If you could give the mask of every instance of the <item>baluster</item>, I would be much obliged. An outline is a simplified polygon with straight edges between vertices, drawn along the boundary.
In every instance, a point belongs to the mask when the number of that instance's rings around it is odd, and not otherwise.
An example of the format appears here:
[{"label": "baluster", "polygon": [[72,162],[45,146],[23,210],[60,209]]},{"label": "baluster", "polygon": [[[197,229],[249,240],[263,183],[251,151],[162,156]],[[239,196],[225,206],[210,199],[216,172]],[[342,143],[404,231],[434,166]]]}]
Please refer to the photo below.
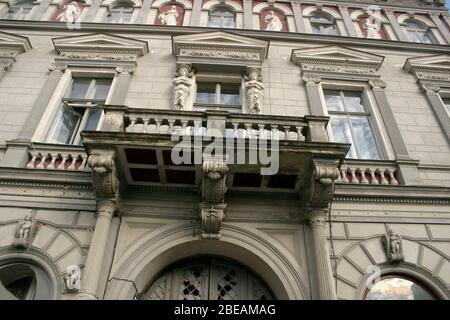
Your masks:
[{"label": "baluster", "polygon": [[88,165],[87,167],[87,162],[88,156],[86,155],[79,155],[80,158],[81,156],[82,162],[78,170],[81,171],[91,171],[90,167]]},{"label": "baluster", "polygon": [[264,129],[265,125],[263,124],[258,124],[259,134],[260,139],[263,138],[264,138]]},{"label": "baluster", "polygon": [[160,134],[161,133],[160,129],[161,131],[161,119],[157,118],[155,118],[156,128],[156,130],[155,128],[157,134]]},{"label": "baluster", "polygon": [[289,138],[289,134],[290,126],[283,126],[284,130],[284,134],[285,134],[284,140],[288,140]]},{"label": "baluster", "polygon": [[38,156],[38,154],[36,153],[34,154],[32,154],[32,156],[31,160],[26,166],[26,168],[30,169],[34,169],[35,167],[35,163],[36,159]]},{"label": "baluster", "polygon": [[68,156],[68,160],[72,161],[71,162],[69,166],[67,168],[68,171],[75,171],[76,169],[76,165],[77,157],[72,155],[73,154],[69,154]]},{"label": "baluster", "polygon": [[279,140],[280,138],[279,136],[278,125],[270,125],[271,129],[271,137],[269,137],[273,140]]},{"label": "baluster", "polygon": [[347,183],[349,183],[349,181],[347,177],[347,168],[342,168],[342,166],[340,170],[341,174],[341,178],[340,182]]},{"label": "baluster", "polygon": [[55,165],[55,161],[56,161],[59,155],[59,154],[54,155],[50,154],[50,158],[51,160],[47,167],[47,169],[56,169]]},{"label": "baluster", "polygon": [[239,128],[238,130],[239,123],[232,122],[233,130],[233,138],[240,138],[239,135]]},{"label": "baluster", "polygon": [[150,119],[148,118],[143,119],[145,118],[141,119],[143,120],[143,133],[147,133],[147,131]]},{"label": "baluster", "polygon": [[378,185],[379,183],[377,179],[375,174],[375,170],[374,170],[370,168],[367,169],[371,177],[371,181],[370,184],[374,185]]},{"label": "baluster", "polygon": [[398,185],[398,182],[394,175],[394,170],[392,169],[386,169],[387,172],[389,176],[391,181],[390,182],[391,185]]},{"label": "baluster", "polygon": [[173,119],[168,119],[169,130],[169,134],[173,134],[175,120]]},{"label": "baluster", "polygon": [[361,182],[359,183],[364,184],[368,184],[369,182],[366,177],[365,174],[365,169],[362,169],[358,168],[359,171],[361,175]]},{"label": "baluster", "polygon": [[298,141],[304,141],[305,139],[304,134],[303,136],[302,131],[303,127],[301,126],[296,126],[298,137]]},{"label": "baluster", "polygon": [[383,185],[388,185],[389,183],[386,178],[384,174],[385,174],[385,171],[380,169],[377,169],[380,174],[381,179],[380,184]]},{"label": "baluster", "polygon": [[47,158],[47,155],[41,154],[40,153],[40,158],[41,160],[39,164],[38,164],[36,168],[40,169],[44,169],[45,168],[44,165]]},{"label": "baluster", "polygon": [[132,119],[130,116],[129,120],[130,118],[130,124],[128,128],[129,128],[128,132],[134,132],[135,130],[135,125],[137,120],[138,119],[133,117]]},{"label": "baluster", "polygon": [[182,135],[188,135],[189,133],[187,131],[188,120],[181,120],[182,128]]},{"label": "baluster", "polygon": [[246,123],[244,124],[245,128],[245,137],[250,139],[251,137],[252,139],[252,124],[248,123]]},{"label": "baluster", "polygon": [[349,171],[351,175],[351,183],[354,184],[359,184],[359,182],[356,176],[356,173],[354,169],[353,168],[349,168]]},{"label": "baluster", "polygon": [[68,156],[67,154],[62,154],[61,157],[61,159],[62,157],[61,162],[57,169],[60,170],[65,170],[65,164],[67,160]]}]

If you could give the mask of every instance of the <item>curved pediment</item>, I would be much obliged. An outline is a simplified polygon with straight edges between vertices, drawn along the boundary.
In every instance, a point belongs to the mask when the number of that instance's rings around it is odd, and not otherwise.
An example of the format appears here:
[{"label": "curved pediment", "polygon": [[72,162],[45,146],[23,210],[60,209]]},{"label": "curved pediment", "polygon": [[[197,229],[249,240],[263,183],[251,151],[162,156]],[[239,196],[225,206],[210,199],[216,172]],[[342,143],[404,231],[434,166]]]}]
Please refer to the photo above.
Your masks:
[{"label": "curved pediment", "polygon": [[119,60],[135,60],[139,57],[144,55],[149,52],[147,42],[130,38],[108,34],[100,33],[93,34],[56,38],[53,39],[54,49],[64,58],[81,58],[86,56],[86,53],[93,57],[93,54],[100,59],[104,58],[106,60],[114,60],[114,56]]},{"label": "curved pediment", "polygon": [[269,43],[266,41],[245,37],[233,33],[218,31],[220,32],[212,32],[189,35],[174,36],[172,41],[173,53],[177,58],[179,62],[196,63],[209,63],[218,64],[225,63],[229,64],[256,65],[260,66],[267,56]]},{"label": "curved pediment", "polygon": [[384,60],[384,56],[374,54],[363,51],[341,46],[324,46],[322,47],[300,49],[293,49],[291,57],[291,61],[300,66],[303,71],[337,72],[354,73],[363,73],[372,74],[379,69]]}]

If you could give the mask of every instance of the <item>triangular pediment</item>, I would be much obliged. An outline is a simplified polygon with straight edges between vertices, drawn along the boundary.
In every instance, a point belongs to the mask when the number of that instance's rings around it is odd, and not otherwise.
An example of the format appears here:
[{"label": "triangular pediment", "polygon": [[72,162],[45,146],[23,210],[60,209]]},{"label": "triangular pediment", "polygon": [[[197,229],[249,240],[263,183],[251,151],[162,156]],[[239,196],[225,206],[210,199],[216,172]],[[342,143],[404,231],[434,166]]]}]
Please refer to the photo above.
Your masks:
[{"label": "triangular pediment", "polygon": [[180,60],[185,60],[189,63],[189,59],[196,60],[207,59],[211,61],[241,61],[245,64],[246,61],[261,62],[266,59],[268,50],[269,42],[239,35],[233,33],[218,31],[220,32],[212,32],[177,36],[173,37],[172,45],[174,55]]},{"label": "triangular pediment", "polygon": [[28,38],[26,37],[13,34],[4,32],[0,32],[0,49],[5,50],[12,50],[18,52],[16,53],[21,53],[26,52],[31,49],[31,44]]},{"label": "triangular pediment", "polygon": [[146,41],[137,40],[125,37],[102,33],[95,33],[97,34],[92,34],[59,38],[54,38],[53,41],[55,49],[58,53],[71,52],[94,52],[92,53],[104,52],[123,53],[128,52],[140,56],[145,55],[148,51],[148,46]]},{"label": "triangular pediment", "polygon": [[450,71],[450,55],[434,55],[430,56],[426,56],[420,57],[410,58],[405,62],[404,69],[409,72],[414,71],[427,71],[446,72]]},{"label": "triangular pediment", "polygon": [[304,64],[329,65],[336,65],[372,68],[376,70],[380,67],[384,60],[384,56],[374,54],[363,51],[341,46],[322,46],[324,47],[319,47],[300,49],[292,50],[291,61],[301,66]]}]

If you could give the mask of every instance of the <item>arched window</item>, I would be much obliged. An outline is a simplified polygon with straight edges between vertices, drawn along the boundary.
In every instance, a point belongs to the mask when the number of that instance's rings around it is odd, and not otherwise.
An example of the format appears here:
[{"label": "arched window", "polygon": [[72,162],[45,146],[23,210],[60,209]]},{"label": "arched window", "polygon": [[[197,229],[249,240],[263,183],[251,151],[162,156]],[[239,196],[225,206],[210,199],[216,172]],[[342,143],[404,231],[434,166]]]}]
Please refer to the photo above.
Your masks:
[{"label": "arched window", "polygon": [[0,267],[0,300],[47,300],[52,298],[52,294],[53,288],[49,277],[46,272],[36,265],[27,263],[11,263],[1,266]]},{"label": "arched window", "polygon": [[26,19],[28,15],[33,7],[33,0],[20,0],[15,2],[15,3],[11,5],[5,18],[6,19],[22,20]]},{"label": "arched window", "polygon": [[192,260],[182,261],[166,269],[166,271],[162,272],[144,293],[140,298],[146,300],[256,300],[272,300],[273,296],[267,287],[254,273],[244,266],[226,260],[210,257]]},{"label": "arched window", "polygon": [[108,23],[130,23],[134,11],[134,7],[129,3],[121,3],[116,5],[115,5],[109,9],[107,15],[107,19],[106,19]]},{"label": "arched window", "polygon": [[364,300],[433,300],[437,299],[430,289],[418,281],[414,279],[400,275],[384,275],[378,282],[374,284],[372,288],[368,288],[364,296]]},{"label": "arched window", "polygon": [[225,28],[235,28],[236,24],[235,15],[234,11],[230,8],[226,6],[218,6],[210,11],[209,19],[208,23],[208,27]]},{"label": "arched window", "polygon": [[430,28],[423,23],[419,21],[415,20],[407,20],[406,19],[405,24],[406,31],[410,40],[410,41],[418,43],[426,43],[431,44],[436,42],[434,39],[433,35],[431,33]]},{"label": "arched window", "polygon": [[337,28],[336,23],[334,18],[324,13],[316,12],[311,15],[310,20],[311,27],[312,31],[312,33],[316,34],[331,35],[339,35],[339,32]]}]

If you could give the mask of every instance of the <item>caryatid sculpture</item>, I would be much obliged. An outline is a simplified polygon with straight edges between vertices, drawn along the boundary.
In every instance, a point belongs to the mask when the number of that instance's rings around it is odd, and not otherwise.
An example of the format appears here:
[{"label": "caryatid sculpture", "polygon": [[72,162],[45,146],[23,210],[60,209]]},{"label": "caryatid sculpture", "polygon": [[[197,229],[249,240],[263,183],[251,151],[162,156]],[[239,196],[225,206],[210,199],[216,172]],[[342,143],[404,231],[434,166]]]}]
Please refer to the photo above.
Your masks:
[{"label": "caryatid sculpture", "polygon": [[262,85],[261,78],[260,69],[256,68],[250,68],[247,70],[246,83],[247,94],[246,96],[247,112],[251,114],[257,114],[261,113],[262,109],[263,92],[264,88],[263,83]]},{"label": "caryatid sculpture", "polygon": [[167,25],[177,26],[177,21],[178,13],[175,5],[172,5],[171,9],[161,13],[159,16],[160,19],[162,24]]},{"label": "caryatid sculpture", "polygon": [[189,64],[184,64],[178,65],[178,70],[173,81],[174,86],[173,99],[173,110],[186,110],[188,106],[188,100],[190,95],[192,83],[192,77],[193,73]]}]

